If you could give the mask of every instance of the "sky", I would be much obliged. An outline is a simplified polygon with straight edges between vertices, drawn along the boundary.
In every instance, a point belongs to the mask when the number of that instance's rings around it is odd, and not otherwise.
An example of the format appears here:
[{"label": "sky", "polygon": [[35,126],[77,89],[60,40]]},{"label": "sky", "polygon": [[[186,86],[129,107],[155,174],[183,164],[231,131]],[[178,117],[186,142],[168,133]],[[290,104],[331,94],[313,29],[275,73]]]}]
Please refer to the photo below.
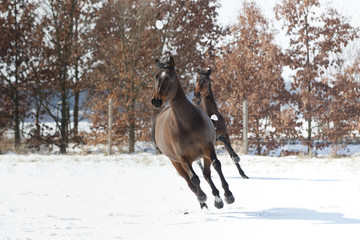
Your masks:
[{"label": "sky", "polygon": [[[337,9],[339,13],[345,16],[350,18],[350,21],[354,27],[360,27],[360,16],[359,12],[360,8],[360,0],[320,0],[321,6],[328,6],[326,5],[332,6]],[[221,7],[219,10],[219,22],[224,25],[233,24],[236,20],[236,18],[240,9],[242,0],[219,0]],[[255,1],[261,9],[265,16],[270,19],[274,19],[273,9],[276,4],[282,2],[279,0],[255,0]]]}]

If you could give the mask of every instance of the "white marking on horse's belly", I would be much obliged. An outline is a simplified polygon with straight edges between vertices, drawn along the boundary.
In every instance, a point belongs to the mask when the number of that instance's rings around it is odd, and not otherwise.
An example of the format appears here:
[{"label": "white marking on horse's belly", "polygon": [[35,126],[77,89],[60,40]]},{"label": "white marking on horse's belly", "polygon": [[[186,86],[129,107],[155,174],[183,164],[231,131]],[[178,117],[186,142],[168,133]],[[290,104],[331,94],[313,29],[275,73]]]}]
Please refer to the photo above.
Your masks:
[{"label": "white marking on horse's belly", "polygon": [[214,113],[210,118],[215,121],[218,121],[218,118]]}]

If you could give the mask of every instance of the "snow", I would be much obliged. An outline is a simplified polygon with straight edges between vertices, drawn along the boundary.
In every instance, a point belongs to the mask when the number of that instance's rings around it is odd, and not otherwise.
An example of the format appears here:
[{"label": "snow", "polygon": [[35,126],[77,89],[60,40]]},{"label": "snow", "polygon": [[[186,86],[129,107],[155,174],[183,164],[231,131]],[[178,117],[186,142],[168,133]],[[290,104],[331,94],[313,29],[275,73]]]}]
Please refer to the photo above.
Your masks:
[{"label": "snow", "polygon": [[162,21],[158,20],[157,20],[155,24],[157,29],[161,30],[162,29],[164,25],[163,25]]},{"label": "snow", "polygon": [[[241,156],[240,164],[250,179],[242,179],[227,154],[221,152],[218,156],[222,163],[224,174],[235,197],[236,202],[221,209],[214,208],[214,198],[207,183],[202,177],[199,166],[194,163],[194,169],[200,177],[202,187],[208,198],[209,210],[201,210],[195,196],[188,188],[185,182],[177,173],[165,156],[149,153],[106,155],[101,154],[79,155],[48,155],[42,154],[20,155],[12,154],[0,155],[0,239],[186,239],[221,239],[229,237],[243,239],[359,239],[360,215],[360,161],[358,157],[330,158],[271,157]],[[223,191],[216,172],[212,171],[214,182],[223,195]]]}]

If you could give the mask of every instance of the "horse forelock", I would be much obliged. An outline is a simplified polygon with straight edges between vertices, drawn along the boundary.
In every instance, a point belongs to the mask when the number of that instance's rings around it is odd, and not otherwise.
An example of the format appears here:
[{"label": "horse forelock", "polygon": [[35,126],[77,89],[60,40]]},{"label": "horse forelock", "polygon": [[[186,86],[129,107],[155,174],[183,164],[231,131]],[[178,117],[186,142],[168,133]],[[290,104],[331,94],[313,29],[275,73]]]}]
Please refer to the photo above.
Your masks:
[{"label": "horse forelock", "polygon": [[199,74],[202,75],[206,75],[207,73],[207,69],[206,71],[202,69],[199,69]]},{"label": "horse forelock", "polygon": [[158,61],[156,65],[157,65],[157,69],[159,70],[161,69],[165,69],[174,70],[174,67],[172,66],[167,62]]}]

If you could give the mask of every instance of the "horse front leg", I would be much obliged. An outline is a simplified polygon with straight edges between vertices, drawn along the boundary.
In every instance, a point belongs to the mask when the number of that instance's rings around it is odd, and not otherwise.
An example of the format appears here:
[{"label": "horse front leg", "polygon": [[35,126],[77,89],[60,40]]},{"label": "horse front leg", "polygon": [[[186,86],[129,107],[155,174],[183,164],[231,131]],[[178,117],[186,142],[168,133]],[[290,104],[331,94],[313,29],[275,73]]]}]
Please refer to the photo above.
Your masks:
[{"label": "horse front leg", "polygon": [[229,153],[237,168],[239,173],[240,174],[242,178],[247,179],[249,178],[244,172],[241,167],[239,163],[240,162],[240,158],[239,157],[235,152],[231,145],[230,140],[228,134],[224,135],[226,136],[221,135],[217,137],[217,140],[221,141],[224,145],[226,149]]},{"label": "horse front leg", "polygon": [[[207,205],[204,200],[203,197],[199,200],[197,187],[193,184],[189,176],[189,175],[184,169],[181,164],[172,160],[171,161],[171,162],[181,177],[183,177],[187,183],[189,187],[194,193],[197,197],[199,201],[201,209],[202,208],[208,208]],[[206,196],[204,192],[205,198],[206,201]]]}]

